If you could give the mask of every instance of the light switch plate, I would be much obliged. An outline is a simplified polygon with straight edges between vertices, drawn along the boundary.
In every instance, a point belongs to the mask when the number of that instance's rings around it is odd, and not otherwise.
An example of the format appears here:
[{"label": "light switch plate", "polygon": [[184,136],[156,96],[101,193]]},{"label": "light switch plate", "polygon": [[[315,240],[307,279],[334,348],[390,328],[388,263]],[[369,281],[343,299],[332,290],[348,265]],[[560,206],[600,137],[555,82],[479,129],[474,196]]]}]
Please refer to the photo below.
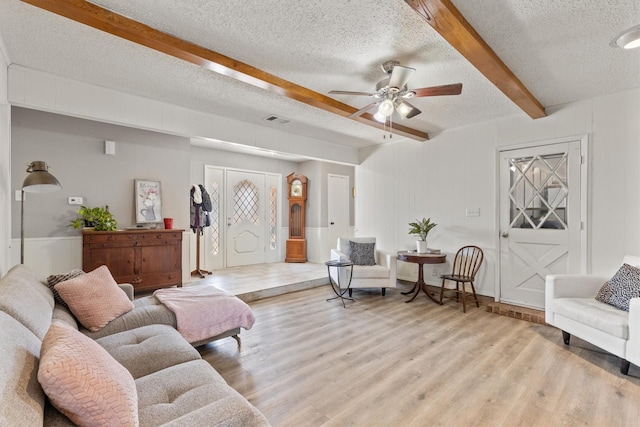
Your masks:
[{"label": "light switch plate", "polygon": [[480,215],[480,208],[466,208],[466,216],[469,217],[479,217]]},{"label": "light switch plate", "polygon": [[68,197],[68,204],[71,205],[82,205],[83,203],[83,197],[75,196],[71,196],[73,197]]}]

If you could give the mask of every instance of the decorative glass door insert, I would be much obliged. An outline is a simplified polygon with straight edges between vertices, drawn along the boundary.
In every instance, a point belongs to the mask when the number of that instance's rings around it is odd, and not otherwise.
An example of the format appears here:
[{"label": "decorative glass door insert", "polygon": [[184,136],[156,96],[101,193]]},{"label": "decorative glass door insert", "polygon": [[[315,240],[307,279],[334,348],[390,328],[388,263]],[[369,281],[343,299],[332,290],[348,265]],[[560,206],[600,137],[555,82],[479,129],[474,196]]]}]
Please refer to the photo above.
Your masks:
[{"label": "decorative glass door insert", "polygon": [[559,229],[563,230],[568,227],[567,204],[568,193],[567,178],[567,152],[555,154],[543,155],[535,155],[527,157],[509,159],[510,179],[509,199],[510,203],[510,228],[549,229]]}]

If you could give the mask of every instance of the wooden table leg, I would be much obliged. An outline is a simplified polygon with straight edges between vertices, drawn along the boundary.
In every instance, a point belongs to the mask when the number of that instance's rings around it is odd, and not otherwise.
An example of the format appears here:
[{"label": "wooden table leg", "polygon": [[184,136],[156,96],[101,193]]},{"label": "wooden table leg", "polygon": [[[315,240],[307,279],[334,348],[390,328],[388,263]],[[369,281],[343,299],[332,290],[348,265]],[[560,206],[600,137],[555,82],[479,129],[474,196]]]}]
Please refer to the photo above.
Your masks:
[{"label": "wooden table leg", "polygon": [[424,282],[423,267],[424,264],[419,264],[418,275],[418,280],[414,286],[415,291],[411,298],[405,303],[411,302],[417,297],[421,289],[431,300],[439,305],[441,305],[439,301],[435,299],[433,295],[428,292],[426,288],[426,283]]}]

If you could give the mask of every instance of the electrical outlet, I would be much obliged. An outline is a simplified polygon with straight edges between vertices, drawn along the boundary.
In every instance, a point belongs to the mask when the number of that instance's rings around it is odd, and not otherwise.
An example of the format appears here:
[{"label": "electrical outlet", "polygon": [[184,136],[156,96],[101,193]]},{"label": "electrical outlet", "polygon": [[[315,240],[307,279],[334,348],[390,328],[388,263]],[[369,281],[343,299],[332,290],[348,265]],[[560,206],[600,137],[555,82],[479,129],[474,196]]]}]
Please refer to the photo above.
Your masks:
[{"label": "electrical outlet", "polygon": [[75,196],[71,196],[73,197],[68,197],[68,204],[71,205],[82,205],[83,203],[83,197]]},{"label": "electrical outlet", "polygon": [[438,270],[434,268],[432,270],[432,277],[440,277],[440,274]]}]

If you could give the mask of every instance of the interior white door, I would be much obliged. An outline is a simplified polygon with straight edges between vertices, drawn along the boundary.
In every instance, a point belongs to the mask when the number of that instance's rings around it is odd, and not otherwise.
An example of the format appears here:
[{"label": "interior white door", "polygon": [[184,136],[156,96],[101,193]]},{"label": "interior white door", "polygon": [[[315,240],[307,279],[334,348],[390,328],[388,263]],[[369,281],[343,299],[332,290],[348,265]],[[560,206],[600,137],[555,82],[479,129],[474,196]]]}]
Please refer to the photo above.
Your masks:
[{"label": "interior white door", "polygon": [[226,193],[227,236],[226,243],[227,267],[265,263],[266,210],[265,180],[265,174],[241,171],[227,170]]},{"label": "interior white door", "polygon": [[338,238],[348,236],[349,220],[349,177],[347,176],[328,174],[328,207],[329,235],[329,241],[334,248]]},{"label": "interior white door", "polygon": [[500,267],[500,284],[499,299],[504,302],[536,308],[544,308],[544,287],[546,275],[578,272],[582,258],[581,247],[582,190],[581,185],[581,141],[569,142],[505,151],[500,153]]}]

